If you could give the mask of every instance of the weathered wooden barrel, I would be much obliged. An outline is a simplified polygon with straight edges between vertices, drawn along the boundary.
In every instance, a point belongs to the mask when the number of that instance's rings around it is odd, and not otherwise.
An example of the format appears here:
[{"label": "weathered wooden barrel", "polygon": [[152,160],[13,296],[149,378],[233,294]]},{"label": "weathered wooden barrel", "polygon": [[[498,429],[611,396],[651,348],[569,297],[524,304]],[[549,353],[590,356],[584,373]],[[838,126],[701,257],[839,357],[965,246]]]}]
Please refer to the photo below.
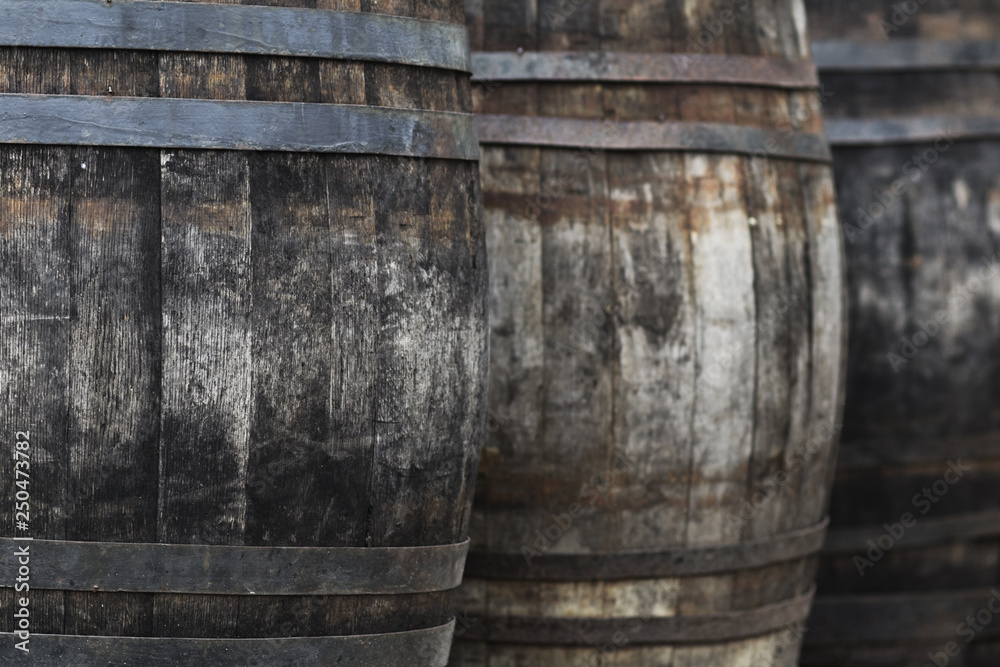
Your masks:
[{"label": "weathered wooden barrel", "polygon": [[833,146],[835,178],[845,239],[850,327],[843,442],[832,496],[831,527],[820,570],[818,594],[802,664],[814,665],[1000,665],[1000,631],[997,563],[1000,555],[1000,113],[1000,1],[848,3],[814,0],[807,2],[815,56],[824,88],[827,129]]},{"label": "weathered wooden barrel", "polygon": [[467,40],[460,1],[380,3],[338,0],[231,3],[0,0],[0,368],[2,459],[1,663],[44,666],[166,665],[445,665],[452,634],[452,591],[461,579],[472,491],[486,411],[487,278]]},{"label": "weathered wooden barrel", "polygon": [[840,399],[843,334],[841,246],[829,160],[799,1],[718,11],[712,2],[537,3],[485,0],[467,3],[479,124],[491,285],[491,379],[487,433],[472,520],[472,550],[459,600],[459,635],[452,653],[453,665],[794,665],[801,631],[809,606],[817,551],[821,547]]}]

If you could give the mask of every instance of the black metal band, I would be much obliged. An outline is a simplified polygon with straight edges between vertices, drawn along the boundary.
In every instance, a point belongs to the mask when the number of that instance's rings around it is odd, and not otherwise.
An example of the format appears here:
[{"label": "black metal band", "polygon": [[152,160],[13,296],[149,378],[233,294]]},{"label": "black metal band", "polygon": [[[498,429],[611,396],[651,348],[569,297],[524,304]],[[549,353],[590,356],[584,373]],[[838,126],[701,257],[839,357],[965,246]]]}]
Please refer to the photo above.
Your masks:
[{"label": "black metal band", "polygon": [[900,39],[883,42],[825,41],[812,42],[812,50],[816,65],[822,72],[869,72],[911,70],[939,70],[1000,69],[1000,43],[993,41],[933,41],[914,39]]},{"label": "black metal band", "polygon": [[0,538],[0,587],[13,587],[19,566],[18,550],[29,549],[32,589],[89,591],[245,595],[319,595],[398,594],[450,590],[460,584],[469,541],[451,545],[395,548],[252,547],[165,544],[81,542]]},{"label": "black metal band", "polygon": [[[966,540],[993,537],[1000,538],[1000,511],[996,509],[973,513],[957,514],[937,517],[922,517],[913,525],[907,528],[905,534],[897,540],[895,548],[905,549]],[[882,524],[861,526],[839,527],[828,532],[823,551],[824,555],[862,555],[870,548],[869,541],[873,542],[887,531]],[[899,521],[894,519],[890,524]]]},{"label": "black metal band", "polygon": [[946,467],[949,459],[961,458],[965,460],[982,461],[1000,458],[1000,432],[971,436],[930,439],[923,438],[875,439],[842,443],[838,453],[837,470],[879,468],[889,465],[938,465]]},{"label": "black metal band", "polygon": [[0,0],[0,44],[9,46],[124,49],[281,55],[375,61],[467,71],[470,67],[467,35],[463,25],[384,15],[295,8],[181,2],[86,0],[47,0],[38,3],[21,0]]},{"label": "black metal band", "polygon": [[923,143],[939,141],[982,139],[1000,139],[1000,117],[972,117],[944,116],[940,117],[920,117],[881,119],[863,119],[827,118],[825,122],[826,133],[832,146],[837,147]]},{"label": "black metal band", "polygon": [[813,61],[734,55],[671,53],[576,52],[486,52],[472,54],[473,81],[568,81],[658,83],[705,83],[762,86],[794,89],[818,87],[819,83]]},{"label": "black metal band", "polygon": [[29,652],[23,653],[14,647],[21,640],[16,634],[2,633],[4,655],[13,656],[7,664],[29,667],[194,667],[225,665],[237,665],[251,667],[293,667],[331,665],[349,665],[353,667],[412,667],[416,665],[438,667],[446,665],[455,622],[441,626],[400,633],[319,637],[234,639],[206,639],[155,637],[131,637],[30,634]]},{"label": "black metal band", "polygon": [[470,551],[465,571],[466,577],[559,581],[576,581],[707,575],[751,569],[807,557],[818,552],[822,548],[828,519],[806,529],[777,535],[766,539],[725,546],[658,550],[568,554],[545,554],[531,557],[530,565],[523,554]]},{"label": "black metal band", "polygon": [[0,143],[246,150],[371,154],[470,160],[479,159],[474,119],[472,114],[350,105],[159,98],[0,94]]},{"label": "black metal band", "polygon": [[983,623],[975,618],[980,609],[988,609],[993,618],[1000,612],[1000,588],[987,589],[938,590],[930,592],[824,597],[817,597],[808,621],[807,644],[818,645],[870,642],[879,643],[904,642],[908,643],[957,640],[956,629],[970,616],[983,630],[976,632],[976,638],[1000,635],[1000,622]]},{"label": "black metal band", "polygon": [[627,636],[629,645],[672,644],[710,644],[769,634],[804,620],[808,615],[814,591],[783,602],[752,609],[697,616],[684,616],[629,618],[562,618],[528,617],[486,618],[469,626],[461,640],[522,644],[591,646],[611,641],[619,632]]},{"label": "black metal band", "polygon": [[826,139],[821,135],[799,132],[785,132],[745,126],[711,123],[665,122],[645,121],[615,122],[549,117],[482,115],[477,117],[479,139],[482,144],[546,146],[600,150],[631,151],[676,151],[715,152],[827,162],[831,159]]}]

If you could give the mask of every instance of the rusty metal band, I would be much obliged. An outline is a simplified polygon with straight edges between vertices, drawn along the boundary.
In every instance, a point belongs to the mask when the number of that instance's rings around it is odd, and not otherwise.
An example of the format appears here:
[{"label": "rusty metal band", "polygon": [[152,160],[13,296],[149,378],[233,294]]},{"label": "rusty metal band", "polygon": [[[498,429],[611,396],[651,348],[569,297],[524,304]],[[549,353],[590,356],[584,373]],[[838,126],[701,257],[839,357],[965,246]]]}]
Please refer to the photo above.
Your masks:
[{"label": "rusty metal band", "polygon": [[883,42],[823,41],[812,42],[812,51],[816,65],[822,72],[873,72],[910,70],[915,71],[938,70],[983,70],[1000,69],[1000,43],[993,41],[933,41],[913,39],[900,39]]},{"label": "rusty metal band", "polygon": [[465,571],[466,576],[483,578],[558,581],[580,581],[705,575],[746,570],[808,557],[819,552],[823,545],[828,519],[806,529],[781,534],[765,539],[727,546],[579,554],[544,554],[531,557],[530,564],[522,553],[470,552]]},{"label": "rusty metal band", "polygon": [[484,618],[468,627],[461,640],[506,643],[548,645],[591,646],[607,642],[620,633],[627,637],[629,645],[674,644],[703,644],[718,643],[773,633],[804,621],[808,614],[814,593],[812,589],[806,594],[778,603],[751,609],[704,615],[630,618],[584,618],[522,617]]},{"label": "rusty metal band", "polygon": [[[244,595],[339,595],[420,593],[455,589],[460,583],[469,541],[450,545],[392,548],[257,547],[163,544],[83,542],[0,538],[0,587],[13,587],[22,558],[30,563],[31,588],[82,591]],[[19,558],[19,550],[28,549],[28,554]]]},{"label": "rusty metal band", "polygon": [[1000,459],[1000,433],[995,432],[971,436],[930,439],[888,438],[855,441],[843,443],[838,453],[837,470],[880,468],[887,465],[939,465],[946,468],[948,461],[958,458],[976,461]]},{"label": "rusty metal band", "polygon": [[[938,517],[920,517],[914,525],[906,528],[904,535],[896,540],[894,548],[900,549],[924,547],[938,544],[987,538],[1000,538],[1000,510],[993,509],[974,513],[957,514]],[[885,524],[839,527],[828,532],[823,551],[823,555],[863,555],[870,547],[869,542],[874,542],[888,530]],[[893,519],[889,524],[898,523],[899,519]]]},{"label": "rusty metal band", "polygon": [[386,634],[312,637],[234,639],[207,639],[160,637],[130,637],[30,634],[29,652],[23,653],[13,647],[20,640],[16,634],[2,633],[5,654],[16,656],[8,663],[33,667],[134,667],[198,667],[206,665],[246,665],[252,667],[292,667],[330,665],[349,665],[353,667],[411,667],[415,666],[445,667],[455,625],[454,621],[444,625],[412,631]]},{"label": "rusty metal band", "polygon": [[713,123],[638,121],[616,122],[549,117],[482,115],[477,117],[480,144],[519,145],[621,151],[668,151],[713,152],[824,162],[831,160],[828,144],[822,135],[800,132],[787,132],[743,126]]},{"label": "rusty metal band", "polygon": [[[955,639],[957,627],[968,617],[975,617],[980,610],[987,609],[993,618],[1000,613],[1000,590],[996,588],[953,589],[914,593],[871,594],[848,596],[817,597],[807,624],[809,629],[806,639],[806,644],[817,645],[870,642],[877,643],[906,642],[912,644],[918,641],[947,641]],[[1000,635],[1000,624],[995,620],[991,623],[982,623],[983,630],[976,633],[976,638]]]},{"label": "rusty metal band", "polygon": [[275,55],[374,61],[466,71],[470,68],[468,42],[464,25],[384,15],[297,8],[154,1],[56,0],[33,2],[26,0],[0,0],[0,44],[7,46],[121,49]]},{"label": "rusty metal band", "polygon": [[479,159],[474,117],[470,114],[351,105],[157,98],[0,94],[0,143],[277,151],[370,154],[469,160]]},{"label": "rusty metal band", "polygon": [[473,81],[568,81],[639,83],[700,83],[760,86],[795,89],[819,87],[815,65],[809,60],[733,55],[672,53],[576,52],[486,52],[472,54]]},{"label": "rusty metal band", "polygon": [[905,144],[980,139],[1000,139],[1000,117],[973,117],[944,116],[940,117],[919,117],[880,119],[825,119],[825,129],[831,145],[835,147]]}]

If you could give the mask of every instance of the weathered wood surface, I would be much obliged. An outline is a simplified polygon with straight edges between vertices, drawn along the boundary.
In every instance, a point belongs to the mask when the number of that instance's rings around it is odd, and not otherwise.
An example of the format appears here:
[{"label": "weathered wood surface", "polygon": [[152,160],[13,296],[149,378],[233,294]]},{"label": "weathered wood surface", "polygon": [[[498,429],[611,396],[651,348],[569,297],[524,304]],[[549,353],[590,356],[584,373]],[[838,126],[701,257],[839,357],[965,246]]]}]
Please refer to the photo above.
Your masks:
[{"label": "weathered wood surface", "polygon": [[[841,252],[830,167],[781,159],[703,153],[611,152],[485,145],[482,164],[491,283],[491,360],[490,413],[473,514],[473,550],[517,554],[579,554],[735,544],[817,524],[824,517],[840,407],[843,325]],[[466,576],[460,607],[472,627],[493,618],[544,617],[650,619],[749,609],[794,597],[811,587],[815,559],[806,558],[754,570],[705,576],[617,581],[542,582]],[[479,113],[617,120],[701,121],[809,131],[820,129],[818,96],[810,91],[724,85],[534,82],[477,85],[474,91]],[[692,39],[726,7],[707,2],[573,3],[472,0],[465,5],[474,51],[577,51],[690,52]],[[793,665],[799,640],[776,631],[755,639],[700,645],[636,645],[628,635],[573,647],[456,640],[452,665]],[[802,58],[808,51],[799,2],[750,3],[703,52]],[[743,502],[776,473],[788,473],[772,498],[742,520]],[[791,456],[816,443],[805,464]]]},{"label": "weathered wood surface", "polygon": [[[820,594],[891,600],[894,593],[923,592],[946,598],[955,591],[996,585],[1000,550],[1000,528],[985,532],[973,517],[1000,509],[1000,355],[1000,178],[1000,142],[945,135],[937,141],[879,147],[835,148],[835,178],[845,237],[850,327],[842,456],[832,496],[831,535],[864,534],[875,542],[907,512],[918,522],[901,540],[882,538],[893,547],[883,554],[864,545],[825,557],[819,571]],[[824,109],[827,118],[1000,117],[1000,72],[992,69],[945,68],[886,72],[819,72],[828,96]],[[918,11],[900,13],[893,3],[838,3],[808,0],[812,38],[878,45],[895,40],[995,40],[1000,33],[1000,2],[917,3]],[[926,665],[929,639],[914,632],[912,641],[886,644],[845,640],[835,646],[806,638],[809,665]],[[948,664],[995,664],[995,648],[968,646],[960,640],[963,651]],[[971,527],[968,533],[957,530],[929,542],[918,539],[921,529],[935,524]],[[947,470],[957,460],[968,469],[958,478]]]},{"label": "weathered wood surface", "polygon": [[[36,538],[261,546],[399,546],[455,543],[465,538],[485,411],[486,343],[486,262],[476,163],[371,156],[0,146],[0,327],[0,428],[7,443],[15,430],[32,429],[32,535]],[[347,61],[249,56],[0,48],[0,92],[343,103],[470,112],[472,108],[467,73]],[[450,594],[250,597],[40,592],[31,595],[33,633],[198,637],[313,636],[386,632],[438,626],[452,617]],[[461,2],[291,1],[255,3],[385,13],[460,23]],[[13,462],[3,455],[0,494],[13,499]],[[12,529],[12,503],[0,509],[4,532]],[[1,589],[0,599],[9,610],[13,591]],[[11,615],[3,615],[0,631],[11,632]]]}]

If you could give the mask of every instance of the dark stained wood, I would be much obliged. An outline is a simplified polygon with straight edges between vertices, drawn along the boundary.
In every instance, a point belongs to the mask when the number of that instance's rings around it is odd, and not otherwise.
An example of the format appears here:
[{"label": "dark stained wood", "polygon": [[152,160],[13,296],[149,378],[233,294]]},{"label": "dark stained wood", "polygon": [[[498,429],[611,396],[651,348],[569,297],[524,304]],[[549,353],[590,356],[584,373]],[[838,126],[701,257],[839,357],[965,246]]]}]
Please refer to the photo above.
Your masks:
[{"label": "dark stained wood", "polygon": [[[170,268],[163,275],[164,348],[163,355],[162,457],[158,541],[209,544],[242,544],[246,528],[252,368],[250,316],[252,310],[251,219],[248,202],[249,174],[246,157],[239,153],[179,152],[163,154],[161,232],[163,240],[163,265]],[[179,637],[205,632],[216,636],[230,635],[236,622],[232,601],[222,597],[164,596],[156,601],[157,620]],[[205,506],[216,508],[211,514],[203,511]]]},{"label": "dark stained wood", "polygon": [[[31,529],[38,538],[65,539],[66,524],[62,511],[68,479],[68,455],[62,444],[66,441],[69,392],[67,373],[71,304],[70,207],[70,149],[51,147],[22,147],[2,153],[3,178],[0,229],[4,238],[2,264],[4,290],[0,290],[5,316],[2,321],[3,343],[4,405],[11,406],[0,415],[5,441],[26,427],[31,429],[32,457],[30,463],[32,504]],[[69,94],[69,54],[55,50],[44,50],[40,57],[50,66],[42,70],[30,66],[35,53],[28,49],[0,49],[0,93]],[[63,626],[64,592],[44,590],[35,596],[34,617],[40,628]],[[16,490],[13,457],[0,457],[0,487],[9,499]],[[14,590],[0,588],[0,603],[13,610]],[[13,630],[12,618],[0,619],[0,627],[5,633]],[[9,506],[2,511],[9,527],[14,518]],[[40,416],[49,414],[60,415],[51,421]],[[45,289],[31,290],[33,284],[46,285]]]},{"label": "dark stained wood", "polygon": [[[5,442],[13,448],[17,431],[30,431],[29,491],[31,495],[30,524],[33,536],[65,540],[66,522],[64,514],[68,458],[65,448],[69,394],[67,372],[71,311],[69,222],[70,210],[70,150],[64,148],[24,147],[4,152],[0,160],[5,177],[0,188],[0,267],[4,289],[0,291],[2,338],[0,352],[4,410],[0,422]],[[41,592],[34,597],[34,622],[43,627],[61,627],[63,620],[63,592]],[[16,484],[14,455],[12,450],[0,460],[0,489],[11,500],[20,489]],[[5,587],[0,593],[5,608],[14,609],[15,590]],[[13,632],[11,613],[0,622],[3,632]],[[4,509],[7,526],[13,527],[12,509]],[[59,415],[58,419],[48,419],[45,415]],[[42,284],[46,289],[31,289]]]},{"label": "dark stained wood", "polygon": [[[70,166],[73,180],[70,243],[72,260],[73,324],[70,336],[68,442],[69,469],[67,539],[86,541],[157,541],[157,481],[159,476],[161,319],[160,294],[159,192],[147,190],[159,179],[159,153],[124,149],[74,149]],[[152,594],[108,595],[96,606],[88,593],[66,593],[66,631],[72,634],[147,633]]]},{"label": "dark stained wood", "polygon": [[[492,290],[490,413],[472,520],[473,549],[507,553],[594,553],[734,544],[811,526],[825,516],[835,437],[821,440],[809,461],[792,469],[788,459],[825,427],[834,436],[839,419],[843,352],[841,248],[830,167],[722,154],[592,151],[491,145],[484,147],[482,167]],[[474,50],[688,52],[704,25],[735,4],[748,7],[703,48],[703,52],[802,58],[807,50],[801,16],[794,2],[587,2],[470,0],[465,7]],[[466,578],[459,607],[471,618],[688,616],[755,608],[803,594],[815,579],[815,558],[806,558],[744,572],[668,579],[568,582]],[[481,113],[590,119],[714,122],[819,132],[819,104],[813,91],[689,84],[515,82],[477,85],[476,110]],[[792,665],[800,642],[776,632],[758,638],[716,644],[631,646],[532,646],[456,640],[452,665]],[[757,487],[778,474],[788,473],[776,496],[742,522],[740,512]]]},{"label": "dark stained wood", "polygon": [[[850,331],[842,455],[832,492],[831,529],[858,530],[868,526],[875,542],[907,512],[920,521],[960,522],[963,516],[1000,509],[1000,466],[994,446],[1000,441],[1000,350],[996,333],[1000,328],[1000,263],[1000,185],[995,178],[1000,160],[1000,142],[967,138],[949,142],[834,149],[835,177],[846,251]],[[857,557],[868,560],[867,548],[826,556],[819,569],[820,594],[891,599],[895,593],[926,592],[947,600],[953,591],[997,585],[1000,535],[958,535],[938,543],[909,545],[905,538],[859,575]],[[998,116],[1000,72],[947,69],[874,73],[822,72],[828,118],[873,118]],[[808,0],[813,38],[875,44],[888,40],[996,40],[1000,5],[994,0],[919,3],[916,13],[900,14],[891,2],[857,3]],[[807,641],[803,665],[926,664],[929,649],[915,632],[911,642],[891,645],[846,639],[839,647]],[[951,461],[961,460],[970,469],[934,503],[919,496],[942,481]],[[974,645],[948,664],[976,665]],[[983,653],[995,652],[996,640],[984,640]]]},{"label": "dark stained wood", "polygon": [[[156,541],[157,489],[159,473],[161,341],[159,199],[159,152],[108,148],[78,148],[70,151],[71,197],[70,237],[72,313],[67,370],[69,389],[66,442],[68,466],[66,539],[104,541]],[[71,58],[70,94],[152,96],[159,91],[156,54],[132,52],[88,51]],[[66,592],[64,621],[55,632],[73,634],[144,635],[151,631],[152,594],[99,594]]]},{"label": "dark stained wood", "polygon": [[814,40],[841,39],[856,41],[879,41],[885,39],[971,40],[988,40],[1000,37],[1000,26],[996,21],[996,13],[1000,7],[996,0],[916,0],[918,11],[913,11],[913,4],[904,7],[902,12],[897,11],[898,0],[806,0],[805,5],[810,16],[821,17],[821,21],[810,18],[810,37]]},{"label": "dark stained wood", "polygon": [[[368,156],[7,146],[0,150],[0,226],[3,386],[7,396],[0,423],[7,430],[33,427],[33,535],[38,538],[263,546],[402,546],[459,543],[466,535],[486,401],[486,260],[477,164],[471,162]],[[208,54],[0,49],[1,92],[315,102],[471,111],[468,74],[347,61]],[[449,592],[406,595],[250,597],[42,592],[32,593],[33,632],[188,637],[254,637],[381,633],[441,625],[453,616]],[[384,13],[461,22],[462,5],[454,0],[382,2],[362,0],[297,0],[242,3]],[[2,486],[12,498],[12,471],[5,466]],[[8,527],[13,519],[6,504],[0,516]],[[11,630],[9,614],[0,629]]]},{"label": "dark stained wood", "polygon": [[[252,369],[250,315],[252,310],[250,253],[252,221],[249,208],[249,169],[245,154],[187,151],[161,152],[161,230],[164,266],[171,268],[163,273],[163,392],[158,541],[242,545],[246,526]],[[162,97],[222,99],[247,99],[245,58],[227,55],[159,53],[159,89]],[[222,596],[156,596],[152,624],[172,636],[235,636],[238,628],[238,601]],[[218,508],[211,514],[199,509],[205,505]]]}]

